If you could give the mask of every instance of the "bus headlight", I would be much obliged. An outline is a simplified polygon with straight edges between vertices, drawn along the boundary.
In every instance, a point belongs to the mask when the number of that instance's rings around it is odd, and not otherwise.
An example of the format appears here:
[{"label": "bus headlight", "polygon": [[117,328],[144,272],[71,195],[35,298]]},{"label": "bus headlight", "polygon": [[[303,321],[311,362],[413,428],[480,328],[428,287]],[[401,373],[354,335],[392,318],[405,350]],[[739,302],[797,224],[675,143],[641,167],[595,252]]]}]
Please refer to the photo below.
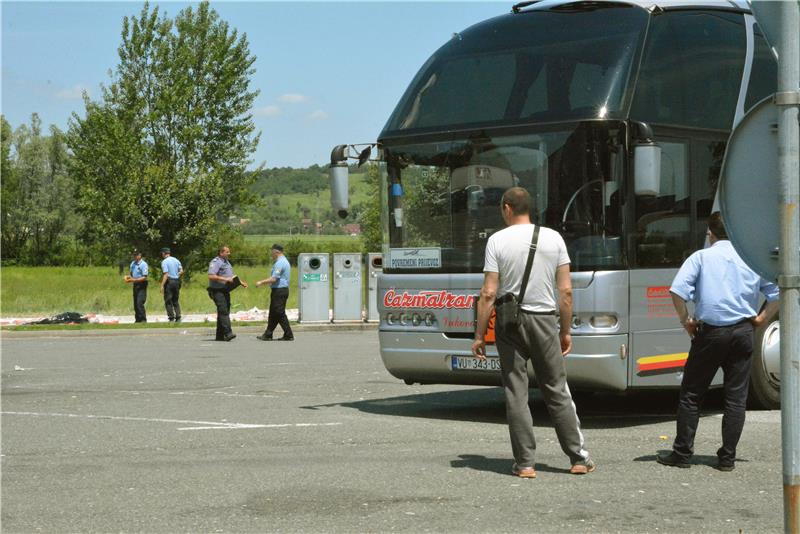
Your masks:
[{"label": "bus headlight", "polygon": [[420,325],[422,321],[422,317],[417,313],[413,313],[411,321],[413,326],[418,326]]},{"label": "bus headlight", "polygon": [[612,328],[616,326],[618,321],[616,316],[608,314],[602,315],[596,315],[591,317],[590,323],[593,328]]},{"label": "bus headlight", "polygon": [[389,325],[394,325],[396,321],[394,314],[390,313],[387,313],[386,318],[386,323]]},{"label": "bus headlight", "polygon": [[433,314],[431,313],[426,313],[424,317],[424,321],[426,326],[432,326],[435,322],[435,318]]},{"label": "bus headlight", "polygon": [[401,312],[399,316],[399,321],[400,325],[405,326],[408,324],[409,319],[409,315],[405,312]]}]

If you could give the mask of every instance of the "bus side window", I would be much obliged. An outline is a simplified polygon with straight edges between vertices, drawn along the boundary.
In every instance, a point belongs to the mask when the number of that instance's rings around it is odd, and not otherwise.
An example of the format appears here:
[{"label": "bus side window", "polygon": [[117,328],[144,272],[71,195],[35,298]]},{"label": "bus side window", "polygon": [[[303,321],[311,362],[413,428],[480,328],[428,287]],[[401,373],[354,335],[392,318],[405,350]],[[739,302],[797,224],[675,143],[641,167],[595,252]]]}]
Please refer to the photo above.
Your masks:
[{"label": "bus side window", "polygon": [[630,114],[631,118],[652,124],[674,125],[726,130],[731,128],[738,98],[745,55],[746,38],[743,17],[739,14],[720,12],[675,11],[661,14],[653,17],[644,53]]},{"label": "bus side window", "polygon": [[688,156],[686,144],[661,140],[661,179],[658,196],[637,196],[635,200],[636,219],[634,233],[634,241],[637,267],[667,267],[678,266],[694,249],[693,240],[691,236],[691,217],[690,192],[687,169]]},{"label": "bus side window", "polygon": [[767,96],[773,94],[777,89],[777,63],[758,25],[754,25],[754,33],[755,47],[752,67],[744,106],[745,112],[749,111],[755,104]]},{"label": "bus side window", "polygon": [[697,139],[692,143],[693,163],[693,176],[697,178],[692,180],[694,187],[693,196],[696,208],[696,222],[694,228],[695,239],[694,243],[695,249],[701,249],[705,246],[708,217],[712,211],[714,199],[718,185],[726,144],[724,140]]}]

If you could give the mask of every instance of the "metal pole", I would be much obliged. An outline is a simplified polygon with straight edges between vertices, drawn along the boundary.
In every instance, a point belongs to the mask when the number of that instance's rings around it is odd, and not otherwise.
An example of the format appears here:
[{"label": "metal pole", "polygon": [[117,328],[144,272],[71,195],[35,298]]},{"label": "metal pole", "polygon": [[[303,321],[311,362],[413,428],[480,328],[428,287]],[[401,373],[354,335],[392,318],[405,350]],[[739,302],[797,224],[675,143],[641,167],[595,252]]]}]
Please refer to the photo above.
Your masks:
[{"label": "metal pole", "polygon": [[778,108],[778,163],[780,175],[780,221],[781,228],[779,285],[781,292],[780,316],[781,322],[780,338],[781,352],[781,406],[784,497],[784,528],[786,533],[800,534],[800,513],[798,506],[800,495],[800,393],[800,146],[800,125],[797,120],[800,106],[800,1],[781,2],[781,27],[779,41],[778,91],[775,97]]}]

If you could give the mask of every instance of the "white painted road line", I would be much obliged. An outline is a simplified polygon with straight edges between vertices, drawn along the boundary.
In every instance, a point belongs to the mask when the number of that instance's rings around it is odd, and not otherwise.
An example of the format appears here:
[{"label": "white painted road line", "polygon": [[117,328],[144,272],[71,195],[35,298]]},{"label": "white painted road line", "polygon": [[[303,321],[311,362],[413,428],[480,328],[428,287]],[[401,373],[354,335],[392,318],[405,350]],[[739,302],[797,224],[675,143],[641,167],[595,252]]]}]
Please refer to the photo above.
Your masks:
[{"label": "white painted road line", "polygon": [[229,430],[244,429],[267,428],[292,428],[334,426],[342,425],[338,422],[330,423],[303,423],[263,424],[256,424],[221,422],[216,422],[139,417],[95,415],[87,414],[46,413],[34,412],[22,412],[4,411],[0,414],[7,415],[21,415],[34,416],[79,418],[146,422],[173,423],[195,425],[203,425],[199,426],[181,427],[177,430],[207,430],[218,429]]}]

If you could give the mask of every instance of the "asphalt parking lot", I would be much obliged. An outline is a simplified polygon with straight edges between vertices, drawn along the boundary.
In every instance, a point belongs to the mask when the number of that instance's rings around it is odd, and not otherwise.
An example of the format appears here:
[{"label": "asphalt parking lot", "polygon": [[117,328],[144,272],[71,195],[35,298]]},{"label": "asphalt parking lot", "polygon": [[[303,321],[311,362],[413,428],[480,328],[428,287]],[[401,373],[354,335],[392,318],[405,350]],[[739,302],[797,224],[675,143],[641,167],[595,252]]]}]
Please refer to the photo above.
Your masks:
[{"label": "asphalt parking lot", "polygon": [[381,364],[375,331],[297,332],[297,342],[262,342],[255,339],[256,329],[240,329],[233,343],[212,342],[213,330],[182,333],[166,332],[90,335],[43,334],[2,337],[2,532],[740,532],[781,532],[783,527],[779,412],[749,412],[735,472],[723,473],[712,468],[719,439],[720,399],[712,397],[699,427],[695,463],[690,470],[663,467],[655,463],[656,452],[668,449],[674,432],[674,393],[650,393],[631,396],[581,395],[576,399],[590,453],[599,465],[596,473],[572,477],[540,400],[534,402],[539,478],[527,481],[510,476],[511,455],[500,389],[448,386],[408,386],[388,374]]}]

